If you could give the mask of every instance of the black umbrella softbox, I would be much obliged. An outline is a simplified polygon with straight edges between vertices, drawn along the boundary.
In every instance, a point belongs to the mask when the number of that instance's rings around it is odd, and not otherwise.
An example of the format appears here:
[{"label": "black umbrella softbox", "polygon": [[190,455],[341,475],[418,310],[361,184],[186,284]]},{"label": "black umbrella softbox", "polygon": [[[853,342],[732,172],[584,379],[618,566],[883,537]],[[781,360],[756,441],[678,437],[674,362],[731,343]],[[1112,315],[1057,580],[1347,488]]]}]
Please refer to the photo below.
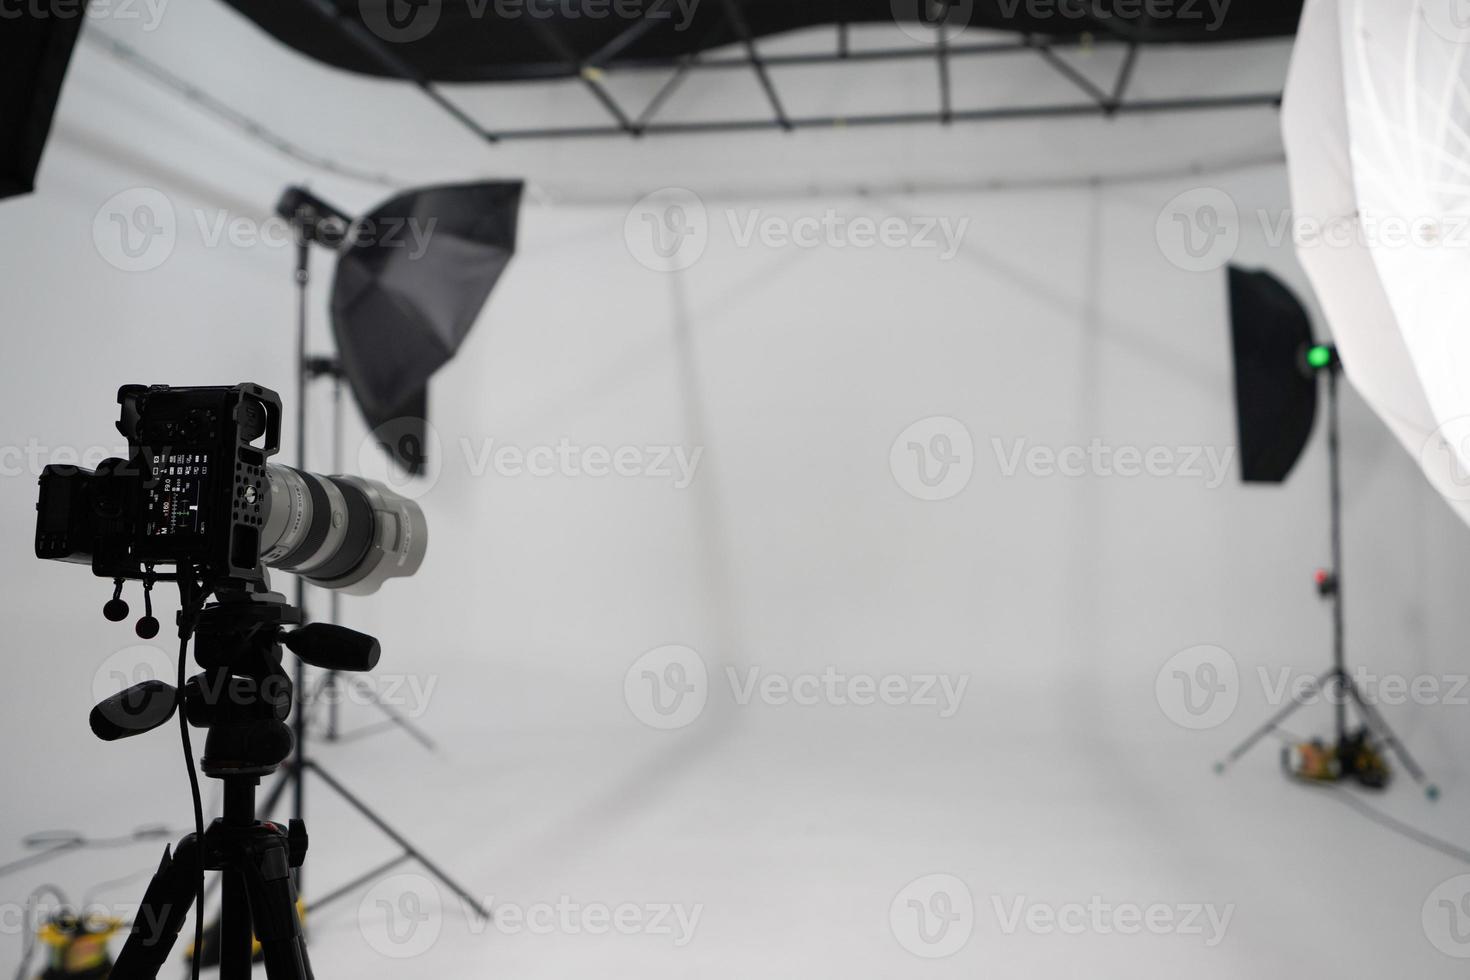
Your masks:
[{"label": "black umbrella softbox", "polygon": [[1308,316],[1300,301],[1278,279],[1264,271],[1247,271],[1231,265],[1228,271],[1230,312],[1235,371],[1235,395],[1243,481],[1279,483],[1286,479],[1309,439],[1315,420],[1318,396],[1316,375],[1303,360],[1314,342]]},{"label": "black umbrella softbox", "polygon": [[456,353],[514,252],[521,181],[478,183],[428,188],[402,193],[355,222],[340,252],[331,299],[332,325],[343,369],[370,429],[396,421],[394,444],[387,447],[411,474],[422,471],[423,455],[415,455],[408,427],[422,428],[426,412],[426,387],[430,376]]}]

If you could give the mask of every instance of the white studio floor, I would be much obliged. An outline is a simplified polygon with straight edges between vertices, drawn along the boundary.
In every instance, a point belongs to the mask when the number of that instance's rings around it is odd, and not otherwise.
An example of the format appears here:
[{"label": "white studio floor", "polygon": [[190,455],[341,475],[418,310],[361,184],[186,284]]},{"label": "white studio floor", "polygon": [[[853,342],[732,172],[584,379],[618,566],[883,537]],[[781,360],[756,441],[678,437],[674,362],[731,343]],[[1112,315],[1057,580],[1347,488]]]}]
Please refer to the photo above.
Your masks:
[{"label": "white studio floor", "polygon": [[[647,934],[589,936],[575,926],[522,926],[513,913],[497,926],[477,923],[410,865],[312,917],[312,953],[320,976],[678,977],[716,975],[788,977],[989,976],[1189,977],[1406,976],[1461,976],[1464,965],[1438,951],[1427,938],[1423,907],[1436,885],[1464,870],[1457,862],[1381,828],[1323,790],[1287,785],[1276,770],[1275,742],[1267,742],[1223,779],[1210,772],[1212,753],[1248,727],[1245,705],[1225,728],[1202,738],[1148,715],[1133,722],[1074,698],[1052,700],[1018,691],[975,691],[967,710],[948,720],[768,706],[715,711],[683,732],[556,730],[484,733],[483,724],[427,722],[446,747],[440,756],[417,750],[397,731],[323,749],[320,759],[496,906],[527,911],[540,903],[583,909],[631,904],[650,909]],[[911,880],[935,873],[955,876],[974,898],[974,929],[967,943],[947,959],[919,960],[895,936],[890,907]],[[392,856],[393,848],[314,784],[309,809],[315,839],[308,871],[318,891]],[[1431,808],[1406,780],[1371,804],[1447,835],[1465,826],[1470,805],[1453,780],[1444,800]],[[1101,905],[1102,926],[1068,932],[1012,925],[1018,905]],[[1109,932],[1109,908],[1170,906],[1180,931],[1161,935]],[[444,904],[443,924],[384,943],[384,900],[409,920]],[[651,910],[667,904],[697,915],[690,939],[672,912],[664,935]],[[1200,905],[1228,917],[1221,937],[1204,911],[1194,932],[1183,917]],[[346,712],[349,725],[373,720],[374,711],[357,705]],[[384,949],[415,954],[403,962],[381,954]]]}]

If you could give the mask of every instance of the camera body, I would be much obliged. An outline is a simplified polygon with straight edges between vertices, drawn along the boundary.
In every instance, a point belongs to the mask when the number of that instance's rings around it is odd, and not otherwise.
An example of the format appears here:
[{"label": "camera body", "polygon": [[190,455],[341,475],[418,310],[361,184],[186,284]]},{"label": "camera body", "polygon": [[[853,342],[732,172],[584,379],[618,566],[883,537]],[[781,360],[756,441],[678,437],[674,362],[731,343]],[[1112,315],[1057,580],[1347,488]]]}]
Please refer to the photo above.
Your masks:
[{"label": "camera body", "polygon": [[116,428],[129,442],[129,459],[105,459],[94,472],[75,466],[46,465],[41,475],[35,550],[39,558],[90,564],[96,575],[114,579],[147,579],[156,565],[188,566],[205,581],[236,583],[247,587],[265,581],[265,571],[260,559],[262,530],[269,512],[268,459],[279,450],[282,410],[279,395],[261,386],[247,383],[228,387],[122,386],[117,394],[121,412]]}]

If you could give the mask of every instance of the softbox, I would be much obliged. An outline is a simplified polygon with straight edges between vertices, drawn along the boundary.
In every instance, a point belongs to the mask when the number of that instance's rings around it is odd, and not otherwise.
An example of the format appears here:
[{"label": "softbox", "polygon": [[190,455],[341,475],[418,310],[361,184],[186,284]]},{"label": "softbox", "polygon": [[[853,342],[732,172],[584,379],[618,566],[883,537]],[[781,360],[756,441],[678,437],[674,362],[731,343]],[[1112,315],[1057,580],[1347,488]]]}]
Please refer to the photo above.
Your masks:
[{"label": "softbox", "polygon": [[73,16],[58,16],[41,11],[21,12],[4,19],[5,28],[0,33],[0,199],[33,191],[35,175],[51,126],[54,111],[68,64],[82,24],[84,5],[79,5]]},{"label": "softbox", "polygon": [[433,187],[403,193],[354,222],[340,253],[331,298],[332,325],[343,370],[370,429],[397,422],[385,447],[410,474],[423,472],[422,431],[426,414],[426,386],[431,375],[454,355],[474,323],[514,252],[522,182],[512,181]]},{"label": "softbox", "polygon": [[1318,394],[1316,378],[1303,359],[1314,342],[1307,311],[1287,287],[1268,272],[1246,270],[1233,266],[1228,269],[1230,314],[1235,373],[1235,394],[1242,479],[1247,482],[1279,483],[1286,479],[1309,439],[1315,420]]}]

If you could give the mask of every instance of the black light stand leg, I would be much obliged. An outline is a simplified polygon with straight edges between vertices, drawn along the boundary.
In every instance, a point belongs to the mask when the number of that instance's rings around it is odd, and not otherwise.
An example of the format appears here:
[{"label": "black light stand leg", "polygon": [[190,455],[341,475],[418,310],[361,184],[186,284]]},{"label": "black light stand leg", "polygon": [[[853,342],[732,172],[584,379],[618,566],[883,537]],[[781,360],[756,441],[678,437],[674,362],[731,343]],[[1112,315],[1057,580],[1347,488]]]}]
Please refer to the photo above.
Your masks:
[{"label": "black light stand leg", "polygon": [[[305,400],[307,388],[306,357],[308,340],[309,240],[306,230],[298,227],[296,231],[296,256],[295,279],[298,291],[296,436],[298,465],[302,470],[306,470],[306,417]],[[295,706],[292,722],[294,748],[289,767],[293,791],[292,814],[294,819],[304,820],[304,782],[306,738],[306,673],[304,660],[296,658],[293,683],[296,691],[302,693]],[[295,586],[295,604],[306,622],[305,583],[301,576],[297,576]],[[297,868],[297,890],[304,889],[302,870]]]},{"label": "black light stand leg", "polygon": [[308,758],[306,765],[342,799],[356,810],[403,850],[405,856],[410,857],[420,864],[483,919],[491,917],[483,905],[405,837],[390,826],[364,802],[359,799],[318,764]]},{"label": "black light stand leg", "polygon": [[1351,678],[1344,676],[1344,681],[1348,694],[1357,706],[1360,714],[1365,722],[1394,754],[1416,782],[1423,787],[1426,797],[1432,801],[1438,799],[1439,789],[1436,784],[1427,781],[1427,775],[1413,758],[1406,747],[1379,712],[1377,706],[1365,698],[1355,682]]},{"label": "black light stand leg", "polygon": [[1328,684],[1336,675],[1336,670],[1330,670],[1314,679],[1305,690],[1294,693],[1290,702],[1282,708],[1231,750],[1225,758],[1215,763],[1215,772],[1222,773],[1236,762],[1262,739],[1278,728],[1281,723],[1294,712],[1305,705],[1305,699],[1320,690],[1325,690]]},{"label": "black light stand leg", "polygon": [[1334,707],[1334,715],[1337,744],[1341,745],[1346,736],[1346,708],[1349,682],[1345,662],[1345,629],[1342,574],[1340,455],[1338,398],[1338,367],[1334,364],[1327,369],[1328,411],[1327,437],[1329,461],[1330,527],[1333,634],[1333,665],[1340,685]]}]

